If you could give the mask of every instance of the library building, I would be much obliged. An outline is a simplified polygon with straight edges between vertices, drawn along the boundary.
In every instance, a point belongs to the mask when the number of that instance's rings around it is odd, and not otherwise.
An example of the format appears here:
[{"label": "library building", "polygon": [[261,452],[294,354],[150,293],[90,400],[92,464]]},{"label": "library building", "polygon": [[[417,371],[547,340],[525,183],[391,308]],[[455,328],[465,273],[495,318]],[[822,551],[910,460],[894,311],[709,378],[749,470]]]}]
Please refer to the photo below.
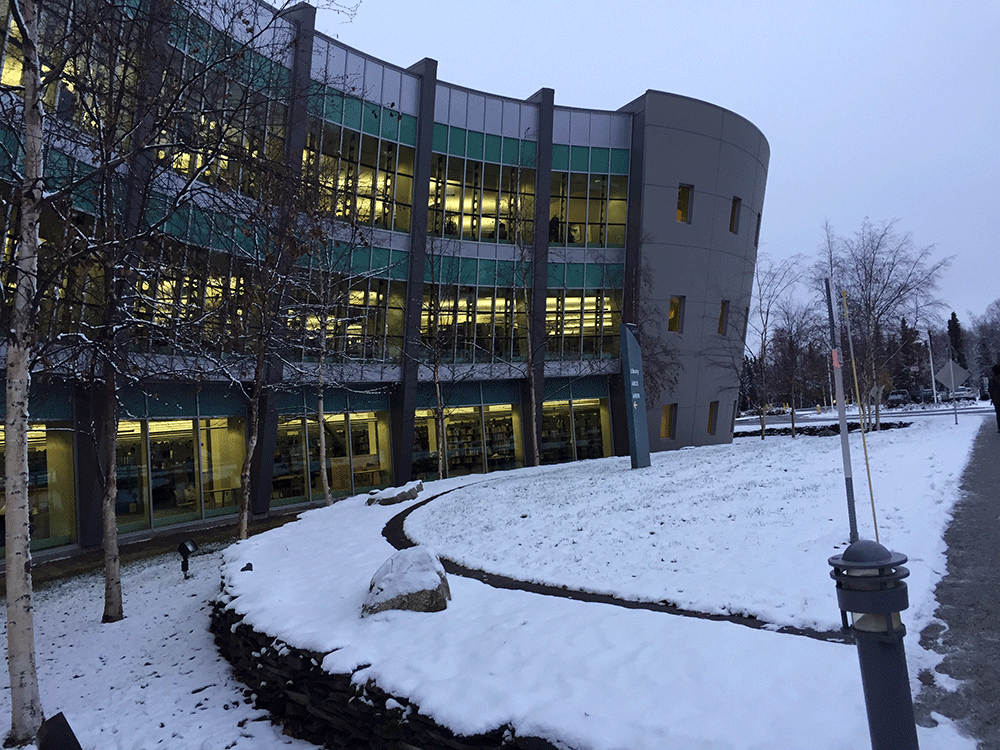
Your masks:
[{"label": "library building", "polygon": [[[425,480],[629,454],[620,342],[623,325],[634,326],[643,352],[649,444],[652,451],[731,442],[769,159],[768,140],[751,122],[721,106],[656,90],[625,92],[615,111],[557,104],[557,91],[542,87],[520,100],[439,80],[434,59],[389,63],[315,30],[315,9],[305,2],[280,10],[254,3],[256,16],[226,21],[226,0],[207,5],[179,0],[170,4],[131,2],[110,21],[83,25],[100,37],[114,29],[130,43],[84,45],[107,61],[66,67],[66,75],[46,85],[45,190],[58,197],[43,206],[37,319],[39,356],[32,372],[28,461],[33,550],[100,546],[104,475],[99,441],[111,414],[117,422],[117,519],[122,538],[219,523],[238,512],[242,469],[252,443],[251,508],[255,517],[323,501],[323,471],[335,498]],[[8,11],[0,54],[0,176],[4,285],[12,289],[19,232],[17,194],[24,168],[21,34]],[[41,44],[67,46],[82,23],[58,2],[44,5]],[[130,126],[110,122],[106,97],[128,83],[144,94],[119,96],[124,111],[160,96],[155,122],[135,109]],[[80,70],[130,70],[136,75],[87,78]],[[107,153],[126,153],[127,169],[107,167]]]}]

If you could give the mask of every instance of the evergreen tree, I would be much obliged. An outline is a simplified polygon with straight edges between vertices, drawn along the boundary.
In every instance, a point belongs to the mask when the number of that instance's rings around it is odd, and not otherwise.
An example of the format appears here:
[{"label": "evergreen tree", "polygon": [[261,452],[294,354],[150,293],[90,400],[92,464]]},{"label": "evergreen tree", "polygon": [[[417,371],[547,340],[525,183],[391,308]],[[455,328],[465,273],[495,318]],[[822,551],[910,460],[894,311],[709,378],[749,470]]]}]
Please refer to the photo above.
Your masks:
[{"label": "evergreen tree", "polygon": [[954,360],[964,369],[968,369],[968,365],[964,349],[964,334],[955,312],[952,313],[947,325],[948,334]]}]

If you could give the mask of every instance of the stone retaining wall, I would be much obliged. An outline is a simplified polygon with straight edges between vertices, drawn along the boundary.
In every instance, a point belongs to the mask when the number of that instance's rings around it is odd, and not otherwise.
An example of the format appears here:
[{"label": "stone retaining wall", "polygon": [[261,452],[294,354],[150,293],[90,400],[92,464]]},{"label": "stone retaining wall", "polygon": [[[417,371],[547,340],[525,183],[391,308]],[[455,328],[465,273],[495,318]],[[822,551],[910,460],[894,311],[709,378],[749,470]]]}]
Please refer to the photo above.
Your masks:
[{"label": "stone retaining wall", "polygon": [[355,748],[365,750],[483,750],[504,748],[508,750],[557,750],[555,745],[535,737],[517,737],[512,727],[504,726],[486,734],[460,738],[420,713],[417,707],[404,699],[389,695],[371,681],[363,686],[353,684],[351,674],[331,674],[320,667],[325,655],[294,648],[271,636],[259,633],[243,622],[242,617],[215,601],[211,618],[211,629],[220,652],[232,665],[236,675],[246,686],[257,707],[267,711],[285,727],[285,733],[327,748]]}]

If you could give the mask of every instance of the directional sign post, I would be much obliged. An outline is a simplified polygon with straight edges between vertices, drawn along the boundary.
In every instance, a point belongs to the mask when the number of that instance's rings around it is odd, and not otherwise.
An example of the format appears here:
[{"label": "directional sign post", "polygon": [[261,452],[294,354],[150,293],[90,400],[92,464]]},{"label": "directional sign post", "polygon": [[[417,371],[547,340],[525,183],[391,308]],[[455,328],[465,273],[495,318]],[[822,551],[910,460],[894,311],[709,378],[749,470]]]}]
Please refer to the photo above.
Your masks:
[{"label": "directional sign post", "polygon": [[646,414],[645,397],[641,352],[634,330],[634,324],[622,324],[621,329],[621,348],[622,372],[624,385],[631,463],[633,469],[650,467],[650,460],[648,426]]}]

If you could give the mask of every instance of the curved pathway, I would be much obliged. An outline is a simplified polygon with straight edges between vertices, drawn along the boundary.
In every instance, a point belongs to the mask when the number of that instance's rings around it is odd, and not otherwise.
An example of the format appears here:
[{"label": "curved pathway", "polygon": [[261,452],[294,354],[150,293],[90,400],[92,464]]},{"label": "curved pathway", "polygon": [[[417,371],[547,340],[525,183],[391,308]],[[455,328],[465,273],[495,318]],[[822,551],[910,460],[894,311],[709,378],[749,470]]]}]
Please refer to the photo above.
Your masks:
[{"label": "curved pathway", "polygon": [[[777,627],[756,618],[747,616],[710,614],[681,608],[665,601],[657,602],[626,600],[609,595],[571,589],[566,587],[529,582],[466,567],[442,557],[441,561],[447,573],[477,580],[495,588],[516,590],[586,602],[606,604],[631,609],[639,609],[715,621],[724,621],[757,629],[768,629],[778,633],[804,636],[819,640],[843,643],[851,643],[849,636],[840,631],[821,631],[790,626]],[[416,544],[405,535],[404,522],[409,514],[447,493],[463,487],[456,487],[433,496],[411,506],[389,520],[383,529],[383,536],[396,550],[412,547]]]},{"label": "curved pathway", "polygon": [[941,686],[931,671],[918,675],[924,687],[915,703],[919,723],[930,726],[936,723],[930,712],[936,712],[954,720],[979,741],[979,750],[1000,750],[1000,548],[1000,438],[991,415],[984,423],[975,440],[970,460],[962,476],[962,497],[955,507],[952,521],[945,534],[947,550],[947,573],[936,586],[935,595],[939,604],[936,615],[941,622],[930,625],[920,634],[921,645],[944,656],[935,671],[960,681],[954,691]]}]

